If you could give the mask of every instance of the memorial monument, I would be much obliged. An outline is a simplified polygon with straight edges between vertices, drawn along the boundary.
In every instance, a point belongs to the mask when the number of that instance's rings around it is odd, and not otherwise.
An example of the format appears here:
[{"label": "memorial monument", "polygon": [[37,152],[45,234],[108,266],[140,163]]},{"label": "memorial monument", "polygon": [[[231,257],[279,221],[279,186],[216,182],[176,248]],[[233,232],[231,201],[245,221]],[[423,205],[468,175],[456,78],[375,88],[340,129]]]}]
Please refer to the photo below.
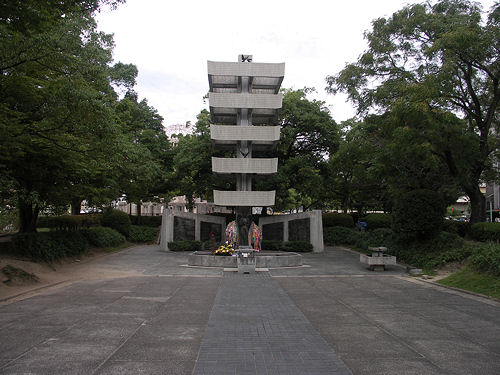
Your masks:
[{"label": "memorial monument", "polygon": [[214,203],[217,205],[236,208],[236,221],[238,228],[238,248],[249,247],[248,235],[251,222],[252,207],[274,206],[275,200],[275,191],[252,191],[252,180],[255,175],[269,175],[277,172],[278,158],[257,158],[258,151],[272,149],[280,139],[280,127],[277,123],[279,111],[282,105],[282,95],[279,90],[284,77],[285,63],[254,63],[252,55],[238,55],[238,62],[220,62],[208,61],[209,102],[212,124],[210,128],[212,142],[215,148],[232,149],[234,153],[234,158],[212,158],[212,169],[215,174],[232,175],[236,178],[236,191],[224,191],[214,190]]}]

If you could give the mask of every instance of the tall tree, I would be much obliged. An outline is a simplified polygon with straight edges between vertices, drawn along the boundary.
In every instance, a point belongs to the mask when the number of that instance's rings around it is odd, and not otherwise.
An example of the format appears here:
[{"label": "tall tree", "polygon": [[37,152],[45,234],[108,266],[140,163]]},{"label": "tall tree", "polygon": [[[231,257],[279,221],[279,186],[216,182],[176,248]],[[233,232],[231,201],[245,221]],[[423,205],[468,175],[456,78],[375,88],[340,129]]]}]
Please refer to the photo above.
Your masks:
[{"label": "tall tree", "polygon": [[210,113],[204,109],[197,116],[197,120],[194,126],[194,133],[183,136],[179,136],[178,141],[173,150],[174,154],[173,162],[174,166],[174,170],[172,178],[176,181],[176,187],[177,195],[186,195],[188,209],[194,208],[194,199],[198,197],[209,200],[213,199],[213,190],[217,185],[226,189],[225,180],[214,176],[211,163],[212,147],[210,137]]},{"label": "tall tree", "polygon": [[381,143],[379,137],[375,136],[373,127],[364,122],[357,122],[351,119],[342,123],[343,132],[338,151],[329,158],[328,184],[340,206],[346,214],[349,210],[356,210],[361,214],[367,209],[383,209],[387,208],[386,199],[387,179],[380,172],[380,155]]},{"label": "tall tree", "polygon": [[141,216],[141,204],[143,200],[153,201],[159,195],[164,185],[171,163],[171,157],[170,144],[163,127],[163,119],[153,107],[149,106],[146,99],[139,101],[136,92],[129,91],[122,100],[117,103],[116,109],[120,122],[124,147],[120,153],[122,160],[119,167],[119,190],[126,195],[129,202],[136,202],[138,209],[138,215]]},{"label": "tall tree", "polygon": [[306,88],[297,90],[288,89],[284,90],[282,108],[280,113],[281,137],[276,152],[279,159],[278,173],[272,177],[256,181],[256,190],[276,189],[277,193],[276,202],[276,209],[295,209],[301,207],[305,209],[312,207],[319,208],[324,207],[330,198],[330,190],[326,184],[326,177],[328,166],[328,158],[337,150],[339,142],[339,129],[324,102],[316,100],[312,100],[307,97],[314,89]]},{"label": "tall tree", "polygon": [[68,200],[68,193],[85,174],[92,174],[96,167],[111,166],[112,157],[118,146],[115,140],[119,134],[112,107],[116,95],[110,83],[112,70],[110,66],[113,41],[111,36],[98,32],[92,14],[102,2],[93,1],[83,2],[66,1],[45,3],[45,2],[29,1],[18,3],[19,7],[10,7],[4,3],[0,6],[10,10],[0,21],[1,38],[0,43],[0,132],[0,172],[9,177],[17,197],[20,214],[20,231],[35,231],[38,213],[46,204],[61,204]]},{"label": "tall tree", "polygon": [[[434,4],[426,3],[406,6],[387,19],[381,18],[375,20],[371,31],[365,34],[369,47],[355,63],[349,64],[336,75],[327,77],[328,91],[332,93],[345,92],[357,106],[360,114],[366,114],[369,109],[387,110],[396,105],[404,104],[424,111],[438,123],[442,118],[443,111],[451,111],[461,115],[466,121],[467,127],[463,133],[468,135],[470,157],[466,163],[461,163],[445,150],[438,153],[448,167],[450,173],[471,200],[471,222],[483,220],[485,212],[484,198],[478,186],[485,170],[489,168],[491,157],[500,144],[498,115],[500,67],[499,55],[500,35],[500,6],[497,2],[484,21],[480,5],[466,0],[443,0]],[[427,141],[442,143],[440,136]]]}]

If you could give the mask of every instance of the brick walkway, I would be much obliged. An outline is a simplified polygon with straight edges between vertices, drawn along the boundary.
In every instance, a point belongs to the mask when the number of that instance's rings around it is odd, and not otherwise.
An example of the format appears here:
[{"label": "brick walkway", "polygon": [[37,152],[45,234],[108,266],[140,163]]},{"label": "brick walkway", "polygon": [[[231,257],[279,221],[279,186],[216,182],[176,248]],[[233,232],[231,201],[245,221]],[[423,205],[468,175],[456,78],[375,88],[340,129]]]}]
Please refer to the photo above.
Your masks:
[{"label": "brick walkway", "polygon": [[244,375],[249,374],[351,374],[332,349],[318,333],[278,284],[265,272],[248,275],[225,271],[210,317],[206,332],[202,342],[194,373],[196,375],[215,374],[219,375],[230,374]]}]

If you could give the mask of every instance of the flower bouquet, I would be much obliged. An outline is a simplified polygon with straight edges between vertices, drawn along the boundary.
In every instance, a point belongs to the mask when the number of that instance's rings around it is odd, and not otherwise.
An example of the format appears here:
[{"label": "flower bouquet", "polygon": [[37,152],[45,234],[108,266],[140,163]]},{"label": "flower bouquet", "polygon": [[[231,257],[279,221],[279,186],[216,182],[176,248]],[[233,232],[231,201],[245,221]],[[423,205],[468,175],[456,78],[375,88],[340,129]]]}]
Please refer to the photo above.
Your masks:
[{"label": "flower bouquet", "polygon": [[226,256],[232,256],[234,252],[233,245],[227,242],[225,244],[216,249],[212,252],[213,255]]}]

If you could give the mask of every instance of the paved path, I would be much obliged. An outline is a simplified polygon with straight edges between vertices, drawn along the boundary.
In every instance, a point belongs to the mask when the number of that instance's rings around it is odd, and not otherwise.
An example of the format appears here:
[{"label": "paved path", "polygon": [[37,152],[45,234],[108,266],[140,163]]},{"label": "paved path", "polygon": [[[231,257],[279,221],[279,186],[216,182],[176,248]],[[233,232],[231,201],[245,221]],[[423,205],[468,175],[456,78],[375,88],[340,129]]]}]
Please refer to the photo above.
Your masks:
[{"label": "paved path", "polygon": [[312,326],[279,285],[265,272],[248,275],[231,272],[225,272],[210,318],[200,351],[194,374],[201,375],[244,374],[252,375],[263,374],[312,374],[333,374],[346,375],[350,374],[331,348]]},{"label": "paved path", "polygon": [[[221,269],[186,268],[186,254],[160,252],[156,246],[142,246],[111,255],[95,262],[95,268],[128,271],[131,276],[109,279],[90,279],[46,290],[41,294],[21,301],[0,304],[0,374],[198,374],[218,369],[234,374],[298,373],[311,374],[347,373],[372,375],[377,374],[500,374],[500,303],[404,278],[404,270],[396,267],[385,273],[372,273],[360,265],[356,254],[335,247],[322,254],[306,254],[304,263],[311,266],[294,269],[270,270],[267,275],[225,275]],[[321,358],[311,362],[314,355]]]}]

